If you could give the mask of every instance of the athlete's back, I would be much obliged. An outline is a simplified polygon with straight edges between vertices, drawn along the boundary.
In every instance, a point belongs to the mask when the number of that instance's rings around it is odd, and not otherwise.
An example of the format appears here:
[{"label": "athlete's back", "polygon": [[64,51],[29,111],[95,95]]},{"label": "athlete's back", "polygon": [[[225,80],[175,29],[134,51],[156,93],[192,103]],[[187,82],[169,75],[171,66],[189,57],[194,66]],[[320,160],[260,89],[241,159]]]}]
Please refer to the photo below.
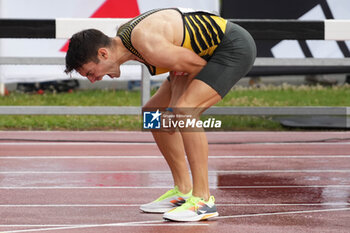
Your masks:
[{"label": "athlete's back", "polygon": [[[130,50],[134,54],[143,62],[147,65],[152,75],[167,72],[170,70],[150,65],[144,58],[145,54],[141,54],[139,50],[137,44],[144,48],[143,42],[156,41],[157,37],[167,41],[172,44],[177,46],[181,46],[194,52],[207,60],[209,59],[222,39],[226,26],[226,20],[208,12],[179,9],[175,8],[173,9],[157,9],[146,12],[128,22],[119,29],[117,34],[121,39],[126,48]],[[150,50],[158,45],[156,43],[152,43]],[[144,40],[140,42],[140,38],[144,38]],[[150,40],[149,38],[154,38]]]}]

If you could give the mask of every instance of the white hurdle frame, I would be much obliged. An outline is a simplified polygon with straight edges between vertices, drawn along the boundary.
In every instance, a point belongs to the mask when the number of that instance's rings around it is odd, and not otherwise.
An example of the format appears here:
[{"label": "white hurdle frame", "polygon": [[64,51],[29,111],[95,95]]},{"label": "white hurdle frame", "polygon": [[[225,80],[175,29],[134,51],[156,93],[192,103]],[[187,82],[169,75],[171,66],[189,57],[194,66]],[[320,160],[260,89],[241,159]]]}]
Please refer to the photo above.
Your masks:
[{"label": "white hurdle frame", "polygon": [[[308,22],[288,20],[229,20],[239,24],[243,23],[256,39],[309,39],[332,40],[350,40],[350,20],[335,20],[313,21]],[[64,19],[38,20],[43,23],[44,27],[30,27],[25,30],[13,30],[21,26],[21,20],[12,20],[0,19],[5,22],[5,30],[0,30],[0,38],[30,38],[33,31],[43,36],[39,38],[68,39],[75,33],[82,30],[90,28],[95,28],[102,31],[109,36],[115,36],[118,26],[131,19],[79,19],[75,18],[73,19]],[[303,115],[307,116],[316,115],[349,116],[350,111],[350,107],[270,107],[266,108],[244,107],[213,107],[205,113],[216,115]],[[0,106],[0,115],[24,114],[42,114],[46,115],[69,114],[98,114],[103,115],[118,114],[137,115],[141,113],[141,106],[125,107],[67,107],[47,106],[43,107],[35,106]],[[255,66],[264,65],[277,66],[281,65],[286,66],[290,65],[299,66],[331,65],[350,67],[350,58],[342,59],[288,59],[260,58],[256,60]],[[59,65],[64,64],[64,58],[12,58],[0,57],[0,64],[12,65],[19,64],[40,64]],[[141,90],[141,105],[143,105],[150,99],[150,75],[144,65],[142,65]],[[17,32],[22,33],[15,37],[6,35],[7,28],[12,33]],[[0,83],[0,95],[3,91],[4,85]],[[285,26],[290,24],[290,30]],[[298,27],[302,23],[305,27]],[[259,24],[259,27],[254,27],[255,24]],[[265,27],[260,28],[261,24]],[[265,30],[269,30],[268,34]]]}]

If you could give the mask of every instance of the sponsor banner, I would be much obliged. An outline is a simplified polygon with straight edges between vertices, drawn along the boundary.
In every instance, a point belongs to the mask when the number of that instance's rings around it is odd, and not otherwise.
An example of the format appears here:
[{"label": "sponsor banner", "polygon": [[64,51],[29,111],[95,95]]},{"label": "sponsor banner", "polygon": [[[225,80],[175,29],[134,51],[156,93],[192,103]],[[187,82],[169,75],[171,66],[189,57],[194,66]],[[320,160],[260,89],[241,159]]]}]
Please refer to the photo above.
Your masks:
[{"label": "sponsor banner", "polygon": [[[266,1],[256,0],[222,0],[222,16],[226,18],[249,19],[297,19],[301,20],[350,19],[350,0],[295,0],[291,1],[287,0],[270,0],[267,5]],[[257,44],[258,57],[294,58],[303,58],[307,57],[314,58],[337,58],[350,57],[350,41],[332,41],[316,40],[298,41],[294,40],[272,41],[259,40]]]}]

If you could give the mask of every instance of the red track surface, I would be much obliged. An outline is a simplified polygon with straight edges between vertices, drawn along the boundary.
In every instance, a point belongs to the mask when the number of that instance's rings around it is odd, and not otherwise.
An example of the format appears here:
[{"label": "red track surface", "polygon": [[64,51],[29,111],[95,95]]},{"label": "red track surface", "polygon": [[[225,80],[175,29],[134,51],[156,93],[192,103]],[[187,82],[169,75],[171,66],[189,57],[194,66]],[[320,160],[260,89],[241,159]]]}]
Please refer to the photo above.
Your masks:
[{"label": "red track surface", "polygon": [[201,232],[350,232],[350,132],[249,132],[207,133],[210,144],[209,167],[209,180],[212,193],[216,198],[220,216],[216,220],[193,223],[182,223],[164,222],[160,214],[144,214],[139,211],[139,205],[151,201],[172,186],[172,179],[166,164],[149,133],[131,132],[0,132],[0,232],[74,232],[177,232],[182,231]]}]

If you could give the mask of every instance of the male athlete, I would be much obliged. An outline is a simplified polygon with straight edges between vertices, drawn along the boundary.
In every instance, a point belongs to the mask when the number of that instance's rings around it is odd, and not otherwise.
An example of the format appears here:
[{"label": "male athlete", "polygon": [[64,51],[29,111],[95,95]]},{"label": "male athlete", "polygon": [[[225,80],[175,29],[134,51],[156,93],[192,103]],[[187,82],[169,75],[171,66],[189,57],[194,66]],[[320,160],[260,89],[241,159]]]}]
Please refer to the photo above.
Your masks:
[{"label": "male athlete", "polygon": [[[129,60],[136,60],[146,65],[152,75],[171,71],[168,79],[164,81],[159,89],[143,108],[173,108],[175,114],[187,114],[186,109],[199,109],[191,113],[198,118],[202,112],[222,99],[239,79],[246,75],[253,65],[256,54],[256,49],[254,41],[248,32],[239,26],[208,12],[172,8],[151,10],[133,19],[120,27],[115,38],[110,38],[99,31],[93,29],[82,31],[72,36],[66,58],[66,74],[75,70],[87,78],[93,83],[100,80],[106,75],[112,78],[120,77],[120,65]],[[184,130],[176,130],[172,132],[158,131],[151,132],[161,152],[165,158],[171,170],[174,182],[174,187],[154,201],[140,207],[141,211],[155,213],[164,213],[163,218],[175,221],[198,221],[218,216],[214,197],[210,195],[208,183],[208,142],[203,128],[200,132],[191,132]],[[191,169],[192,183],[187,166],[185,153]]]}]

